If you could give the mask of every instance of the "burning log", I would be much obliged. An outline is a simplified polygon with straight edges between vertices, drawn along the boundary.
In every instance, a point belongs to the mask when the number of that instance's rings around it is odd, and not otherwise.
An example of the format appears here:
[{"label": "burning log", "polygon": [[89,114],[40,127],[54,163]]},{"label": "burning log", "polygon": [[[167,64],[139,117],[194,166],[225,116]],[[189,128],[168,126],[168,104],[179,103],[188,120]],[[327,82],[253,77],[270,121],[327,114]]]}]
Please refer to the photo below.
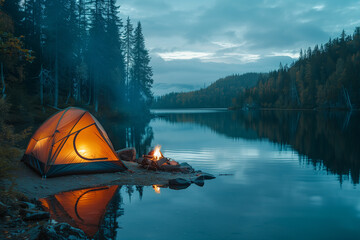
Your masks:
[{"label": "burning log", "polygon": [[144,168],[152,170],[158,170],[170,172],[174,172],[191,173],[195,172],[194,170],[189,164],[185,163],[180,164],[177,162],[168,158],[164,157],[160,150],[161,146],[157,146],[147,154],[137,160],[138,163],[142,165]]},{"label": "burning log", "polygon": [[168,158],[164,157],[160,150],[161,146],[157,146],[146,155],[143,155],[143,157],[137,161],[145,168],[153,170],[174,171],[179,171],[179,164],[175,161]]}]

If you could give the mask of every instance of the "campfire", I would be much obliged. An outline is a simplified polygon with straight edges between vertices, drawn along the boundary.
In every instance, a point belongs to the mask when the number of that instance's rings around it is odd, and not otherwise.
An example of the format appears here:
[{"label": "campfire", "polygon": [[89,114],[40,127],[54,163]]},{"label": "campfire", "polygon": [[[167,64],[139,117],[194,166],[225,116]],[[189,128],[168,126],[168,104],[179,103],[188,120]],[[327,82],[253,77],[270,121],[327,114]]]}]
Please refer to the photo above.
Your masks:
[{"label": "campfire", "polygon": [[161,151],[161,147],[162,146],[158,145],[146,155],[143,155],[143,158],[141,163],[145,168],[153,170],[164,170],[171,171],[171,167],[175,166],[179,167],[179,163],[164,156]]},{"label": "campfire", "polygon": [[160,144],[159,146],[158,144],[154,149],[154,150],[150,152],[150,157],[152,154],[152,159],[153,157],[155,161],[157,161],[163,158],[164,158],[164,157],[160,150],[161,148]]}]

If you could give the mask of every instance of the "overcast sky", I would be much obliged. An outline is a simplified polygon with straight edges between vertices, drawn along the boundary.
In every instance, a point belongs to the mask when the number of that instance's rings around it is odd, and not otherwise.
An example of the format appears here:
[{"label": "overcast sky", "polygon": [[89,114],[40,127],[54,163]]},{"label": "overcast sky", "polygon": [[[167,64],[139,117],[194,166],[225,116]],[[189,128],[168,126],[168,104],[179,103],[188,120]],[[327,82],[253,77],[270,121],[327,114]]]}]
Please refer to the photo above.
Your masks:
[{"label": "overcast sky", "polygon": [[356,26],[360,26],[360,0],[296,0],[180,0],[118,0],[123,21],[129,16],[135,26],[137,21],[141,21],[146,42],[146,46],[150,52],[154,76],[154,85],[153,90],[156,95],[167,93],[173,91],[189,91],[208,85],[219,78],[235,73],[255,72],[266,72],[277,68],[280,62],[289,63],[297,59],[300,48],[304,48],[327,42],[330,37],[338,37],[343,28],[347,34],[352,34]]}]

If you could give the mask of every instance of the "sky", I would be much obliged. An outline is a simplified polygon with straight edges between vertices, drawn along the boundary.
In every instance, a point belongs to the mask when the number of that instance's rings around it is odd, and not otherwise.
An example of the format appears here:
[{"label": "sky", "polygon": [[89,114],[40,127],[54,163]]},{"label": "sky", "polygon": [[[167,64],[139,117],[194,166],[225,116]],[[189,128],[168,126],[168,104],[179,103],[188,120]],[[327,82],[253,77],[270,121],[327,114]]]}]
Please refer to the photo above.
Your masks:
[{"label": "sky", "polygon": [[325,43],[331,38],[338,37],[343,29],[348,34],[352,34],[356,26],[360,26],[360,0],[303,0],[299,1],[289,0],[180,0],[118,0],[123,21],[129,16],[135,26],[139,20],[142,25],[147,48],[150,54],[154,77],[153,91],[155,96],[175,91],[190,91],[205,87],[220,78],[233,74],[240,74],[248,72],[266,72],[277,69],[280,63],[289,64],[297,59],[301,48],[306,49],[317,44]]}]

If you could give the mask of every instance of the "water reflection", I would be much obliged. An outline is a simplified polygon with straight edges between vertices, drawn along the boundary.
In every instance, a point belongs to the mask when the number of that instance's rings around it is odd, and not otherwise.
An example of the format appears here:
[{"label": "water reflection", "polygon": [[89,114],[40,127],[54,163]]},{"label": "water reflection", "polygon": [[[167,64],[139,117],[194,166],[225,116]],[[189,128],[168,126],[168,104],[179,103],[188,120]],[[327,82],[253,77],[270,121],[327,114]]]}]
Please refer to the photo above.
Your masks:
[{"label": "water reflection", "polygon": [[[107,206],[113,198],[118,192],[118,186],[103,187],[97,187],[59,193],[47,198],[39,199],[43,206],[50,214],[52,219],[56,220],[58,222],[66,222],[72,226],[83,230],[88,236],[93,237],[98,231],[101,223],[107,210]],[[111,215],[108,214],[106,220],[110,224],[106,224],[107,228],[112,228],[112,233],[117,228],[117,224],[111,224],[116,222],[117,215],[122,215],[123,213],[118,211],[112,207]],[[114,221],[110,220],[114,218]]]},{"label": "water reflection", "polygon": [[274,143],[279,144],[280,148],[285,148],[289,145],[299,153],[301,162],[315,166],[313,168],[324,170],[338,175],[340,183],[345,178],[350,176],[353,183],[359,184],[360,160],[360,149],[357,145],[358,137],[360,133],[359,117],[359,113],[339,112],[292,111],[239,111],[237,112],[220,112],[167,114],[163,111],[159,117],[167,122],[176,123],[185,123],[195,124],[209,128],[219,134],[235,139],[259,140],[263,139],[267,139]]},{"label": "water reflection", "polygon": [[[121,227],[119,224],[119,217],[124,216],[124,202],[120,192],[123,187],[129,199],[129,204],[134,197],[135,190],[138,194],[138,199],[142,200],[143,196],[144,186],[134,186],[130,185],[122,186],[113,185],[113,186],[94,187],[64,192],[45,198],[39,199],[44,209],[50,213],[51,218],[57,222],[65,222],[76,228],[83,230],[86,235],[94,239],[116,239],[118,231]],[[153,185],[152,187],[155,191],[156,194],[160,194],[161,188],[168,188],[168,185]]]}]

